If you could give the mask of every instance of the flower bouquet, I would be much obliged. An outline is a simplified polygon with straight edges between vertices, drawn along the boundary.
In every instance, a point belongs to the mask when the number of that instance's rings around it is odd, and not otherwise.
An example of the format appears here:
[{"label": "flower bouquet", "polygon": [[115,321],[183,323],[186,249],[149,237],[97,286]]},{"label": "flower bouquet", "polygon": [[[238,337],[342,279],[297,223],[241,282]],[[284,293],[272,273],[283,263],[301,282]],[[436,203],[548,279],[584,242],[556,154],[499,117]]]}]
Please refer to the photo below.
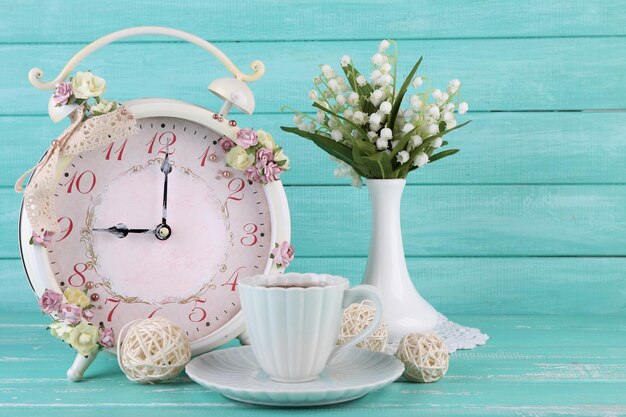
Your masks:
[{"label": "flower bouquet", "polygon": [[[379,179],[403,179],[410,172],[427,164],[457,153],[459,149],[439,150],[449,144],[442,137],[468,123],[457,124],[455,114],[465,114],[468,110],[468,104],[460,101],[460,80],[451,80],[445,92],[438,89],[431,90],[428,79],[415,75],[422,61],[421,57],[400,86],[397,82],[397,45],[395,41],[382,40],[379,50],[371,59],[373,66],[369,81],[354,66],[350,57],[346,55],[341,58],[341,65],[345,78],[336,74],[330,65],[321,65],[321,74],[313,79],[314,87],[308,95],[317,111],[315,117],[295,110],[294,122],[297,127],[280,127],[284,130],[310,140],[337,160],[341,166],[335,171],[338,176],[352,176],[354,185],[361,186],[362,178]],[[407,108],[403,106],[409,87],[425,87],[421,92],[417,91],[409,96]],[[393,55],[387,52],[392,43],[395,49]]]},{"label": "flower bouquet", "polygon": [[[371,59],[373,66],[369,80],[357,70],[348,55],[341,58],[341,66],[345,77],[336,74],[329,65],[321,65],[321,74],[313,79],[314,87],[308,94],[317,113],[313,116],[297,111],[294,117],[295,127],[281,127],[286,131],[312,141],[339,163],[335,175],[352,177],[352,185],[360,187],[365,177],[370,195],[373,216],[369,255],[363,282],[377,287],[385,306],[384,317],[387,323],[390,343],[395,345],[408,333],[432,331],[438,324],[439,316],[436,310],[417,292],[409,275],[403,249],[400,216],[400,202],[407,175],[412,171],[458,152],[458,149],[439,150],[449,144],[442,137],[468,123],[457,124],[456,115],[467,113],[468,105],[460,99],[460,80],[451,80],[446,90],[431,89],[429,79],[416,75],[423,58],[418,60],[402,83],[397,82],[397,44],[384,39]],[[408,94],[409,88],[416,88],[415,93]],[[388,50],[393,43],[394,52],[390,54]]]}]

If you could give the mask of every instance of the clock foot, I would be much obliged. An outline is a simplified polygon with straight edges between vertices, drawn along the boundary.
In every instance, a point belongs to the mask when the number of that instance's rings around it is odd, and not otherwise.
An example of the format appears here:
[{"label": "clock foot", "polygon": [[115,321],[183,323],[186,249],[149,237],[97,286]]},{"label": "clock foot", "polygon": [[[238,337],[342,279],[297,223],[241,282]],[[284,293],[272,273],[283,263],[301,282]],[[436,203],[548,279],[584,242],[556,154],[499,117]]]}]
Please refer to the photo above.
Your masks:
[{"label": "clock foot", "polygon": [[247,330],[245,330],[237,337],[242,345],[250,345],[251,343]]},{"label": "clock foot", "polygon": [[67,375],[68,380],[75,382],[82,380],[84,373],[91,364],[95,359],[97,355],[97,351],[86,357],[82,355],[77,354],[72,365],[68,370],[66,375]]}]

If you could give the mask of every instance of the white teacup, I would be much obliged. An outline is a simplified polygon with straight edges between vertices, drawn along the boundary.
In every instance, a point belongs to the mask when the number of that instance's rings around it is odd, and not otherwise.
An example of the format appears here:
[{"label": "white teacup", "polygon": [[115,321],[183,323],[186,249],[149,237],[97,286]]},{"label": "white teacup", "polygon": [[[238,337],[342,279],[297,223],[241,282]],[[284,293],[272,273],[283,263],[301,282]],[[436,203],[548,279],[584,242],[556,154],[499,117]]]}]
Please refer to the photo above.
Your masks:
[{"label": "white teacup", "polygon": [[[289,273],[283,274],[276,273],[243,278],[238,281],[242,307],[253,350],[260,365],[272,380],[279,382],[306,382],[316,379],[330,361],[342,351],[357,344],[368,337],[378,326],[382,319],[382,302],[375,287],[367,285],[362,285],[349,289],[348,279],[330,275]],[[368,299],[376,306],[376,315],[371,324],[361,333],[343,345],[336,346],[344,308],[351,304],[361,302]]]}]

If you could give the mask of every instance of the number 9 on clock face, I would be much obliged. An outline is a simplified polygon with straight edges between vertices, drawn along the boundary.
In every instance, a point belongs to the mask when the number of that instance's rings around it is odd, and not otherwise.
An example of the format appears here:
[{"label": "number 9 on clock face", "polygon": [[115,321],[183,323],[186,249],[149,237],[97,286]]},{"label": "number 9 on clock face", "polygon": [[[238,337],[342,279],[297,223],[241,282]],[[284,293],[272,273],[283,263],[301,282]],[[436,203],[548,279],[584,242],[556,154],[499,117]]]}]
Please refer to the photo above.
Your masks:
[{"label": "number 9 on clock face", "polygon": [[226,166],[224,152],[217,141],[223,136],[235,138],[236,128],[212,118],[212,113],[203,108],[171,100],[147,99],[126,103],[137,119],[138,134],[126,140],[81,154],[63,163],[54,197],[60,232],[55,234],[47,248],[26,244],[30,231],[26,215],[21,217],[21,246],[26,270],[32,286],[39,295],[48,287],[62,291],[70,287],[89,290],[94,315],[90,322],[97,326],[112,327],[117,335],[123,326],[132,320],[162,316],[181,326],[191,341],[194,354],[209,350],[239,335],[243,329],[238,292],[238,280],[244,276],[268,272],[274,267],[269,256],[275,242],[289,240],[289,213],[282,185],[278,181],[267,185],[248,180],[241,172]]}]

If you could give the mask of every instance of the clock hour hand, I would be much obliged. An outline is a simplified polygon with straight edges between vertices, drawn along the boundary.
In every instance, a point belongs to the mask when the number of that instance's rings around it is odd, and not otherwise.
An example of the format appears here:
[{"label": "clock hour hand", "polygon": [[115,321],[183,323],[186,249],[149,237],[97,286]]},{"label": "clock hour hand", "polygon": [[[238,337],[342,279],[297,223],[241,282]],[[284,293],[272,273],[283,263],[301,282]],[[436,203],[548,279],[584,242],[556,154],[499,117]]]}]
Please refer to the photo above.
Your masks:
[{"label": "clock hour hand", "polygon": [[139,234],[154,234],[156,229],[131,229],[126,225],[122,223],[118,223],[118,224],[112,227],[106,228],[93,228],[92,231],[105,232],[111,233],[113,235],[119,238],[125,238],[128,234],[132,233]]}]

